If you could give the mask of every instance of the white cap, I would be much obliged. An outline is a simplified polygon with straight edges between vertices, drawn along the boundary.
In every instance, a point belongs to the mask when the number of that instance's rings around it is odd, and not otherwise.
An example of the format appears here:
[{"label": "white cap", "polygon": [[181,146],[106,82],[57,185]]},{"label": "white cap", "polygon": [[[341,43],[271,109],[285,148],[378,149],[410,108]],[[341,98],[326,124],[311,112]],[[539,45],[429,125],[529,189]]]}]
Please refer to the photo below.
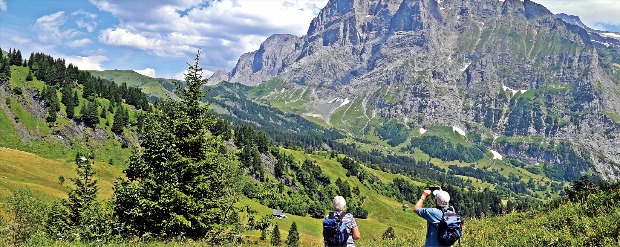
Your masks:
[{"label": "white cap", "polygon": [[441,190],[434,190],[433,193],[434,196],[438,206],[442,207],[446,207],[449,205],[450,197],[448,193],[448,192]]}]

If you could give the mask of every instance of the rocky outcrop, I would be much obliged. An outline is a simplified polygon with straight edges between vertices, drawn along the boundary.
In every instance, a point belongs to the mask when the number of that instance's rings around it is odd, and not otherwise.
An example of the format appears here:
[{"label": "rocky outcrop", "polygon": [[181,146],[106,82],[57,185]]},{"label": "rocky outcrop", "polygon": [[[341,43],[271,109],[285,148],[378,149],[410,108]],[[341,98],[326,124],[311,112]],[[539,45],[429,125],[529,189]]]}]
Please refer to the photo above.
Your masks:
[{"label": "rocky outcrop", "polygon": [[606,116],[620,116],[620,88],[612,75],[614,66],[603,63],[598,51],[608,48],[596,44],[591,33],[579,26],[558,19],[543,6],[528,0],[331,0],[311,22],[307,34],[302,37],[287,35],[275,35],[267,39],[258,50],[241,56],[235,68],[227,76],[228,80],[254,86],[276,77],[287,83],[266,98],[296,90],[309,92],[310,100],[302,106],[309,116],[320,116],[328,122],[334,111],[343,105],[334,103],[336,99],[361,102],[365,118],[397,119],[412,125],[424,126],[435,125],[459,126],[468,125],[490,130],[497,135],[517,136],[532,135],[553,139],[567,139],[579,146],[590,149],[596,169],[609,178],[620,178],[620,172],[608,164],[620,164],[620,154],[615,146],[620,140],[620,125]]},{"label": "rocky outcrop", "polygon": [[247,85],[254,86],[262,82],[270,79],[276,76],[280,73],[293,62],[292,54],[300,45],[300,39],[293,35],[288,35],[276,34],[271,36],[261,44],[259,50],[244,54],[240,58],[236,66],[230,74],[228,80],[232,82],[240,82]]}]

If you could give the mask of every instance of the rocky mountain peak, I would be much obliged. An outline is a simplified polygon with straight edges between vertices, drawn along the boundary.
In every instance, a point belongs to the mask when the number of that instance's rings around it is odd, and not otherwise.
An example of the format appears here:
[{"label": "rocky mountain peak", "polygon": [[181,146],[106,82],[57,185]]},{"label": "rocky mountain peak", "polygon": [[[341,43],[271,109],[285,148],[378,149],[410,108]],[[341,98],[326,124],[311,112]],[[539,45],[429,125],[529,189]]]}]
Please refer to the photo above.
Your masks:
[{"label": "rocky mountain peak", "polygon": [[[367,122],[362,127],[366,129],[373,119],[394,119],[412,126],[444,125],[449,126],[477,126],[496,135],[519,136],[538,136],[551,139],[568,139],[588,149],[603,150],[604,158],[591,158],[600,161],[597,169],[620,174],[620,167],[604,166],[604,162],[620,164],[620,154],[614,143],[620,140],[620,125],[608,116],[620,116],[620,83],[617,74],[619,65],[607,54],[614,54],[613,43],[604,39],[597,41],[596,35],[611,39],[614,33],[596,34],[559,19],[543,6],[527,0],[331,0],[310,23],[307,34],[301,37],[289,35],[275,35],[266,40],[257,51],[244,54],[228,77],[229,81],[253,86],[276,77],[282,80],[286,89],[271,93],[269,97],[300,91],[305,93],[290,100],[305,100],[299,110],[305,111],[308,116],[318,116],[331,125],[331,116],[346,104],[356,104],[360,112],[354,122]],[[583,130],[605,135],[585,135]]]}]

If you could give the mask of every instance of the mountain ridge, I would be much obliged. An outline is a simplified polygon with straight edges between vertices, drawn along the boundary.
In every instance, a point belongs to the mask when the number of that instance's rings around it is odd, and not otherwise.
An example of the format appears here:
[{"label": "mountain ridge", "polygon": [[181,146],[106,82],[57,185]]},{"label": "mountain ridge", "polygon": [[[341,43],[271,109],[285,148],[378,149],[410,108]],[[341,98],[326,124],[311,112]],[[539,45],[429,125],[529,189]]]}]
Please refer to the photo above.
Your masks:
[{"label": "mountain ridge", "polygon": [[272,36],[256,51],[244,54],[228,77],[228,81],[254,86],[275,77],[285,82],[278,90],[262,96],[261,100],[269,100],[279,95],[298,90],[304,91],[304,103],[297,109],[309,116],[319,116],[329,124],[340,106],[332,103],[335,99],[346,99],[364,111],[357,121],[371,123],[372,119],[395,119],[412,126],[458,126],[468,131],[489,130],[492,136],[539,136],[551,140],[568,140],[580,147],[586,148],[594,169],[609,179],[618,179],[620,173],[620,154],[614,145],[620,137],[620,124],[609,116],[620,113],[620,90],[613,64],[620,63],[615,57],[609,62],[601,58],[601,52],[616,52],[594,44],[589,33],[582,28],[559,20],[543,6],[531,1],[510,0],[502,1],[486,0],[452,1],[419,0],[415,1],[345,0],[329,2],[310,24],[307,34],[301,37],[287,36],[286,41],[280,41],[281,34]]}]

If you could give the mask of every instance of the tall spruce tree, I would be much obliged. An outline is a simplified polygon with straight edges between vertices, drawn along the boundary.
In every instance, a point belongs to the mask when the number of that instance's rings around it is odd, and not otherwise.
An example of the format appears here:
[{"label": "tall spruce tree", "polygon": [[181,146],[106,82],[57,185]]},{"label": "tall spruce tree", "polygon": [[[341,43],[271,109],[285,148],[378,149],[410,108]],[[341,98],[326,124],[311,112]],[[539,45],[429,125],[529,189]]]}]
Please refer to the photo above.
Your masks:
[{"label": "tall spruce tree", "polygon": [[117,110],[114,116],[114,121],[112,125],[112,131],[116,133],[120,133],[124,130],[122,129],[127,125],[129,118],[128,111],[124,106],[120,105],[117,108]]},{"label": "tall spruce tree", "polygon": [[271,245],[274,246],[280,246],[281,242],[279,228],[277,224],[275,224],[275,225],[272,232],[271,237]]},{"label": "tall spruce tree", "polygon": [[78,176],[72,180],[75,184],[76,188],[71,190],[69,193],[69,208],[70,212],[69,217],[73,225],[78,225],[82,222],[81,215],[94,202],[98,192],[97,180],[93,177],[96,173],[92,167],[91,157],[87,157],[81,153],[77,153],[75,161],[77,166],[76,171]]},{"label": "tall spruce tree", "polygon": [[99,116],[97,108],[97,103],[95,102],[87,101],[83,107],[82,108],[80,113],[81,115],[80,120],[82,120],[87,126],[94,127],[99,121]]},{"label": "tall spruce tree", "polygon": [[296,247],[300,246],[300,239],[296,223],[294,222],[293,222],[290,229],[289,228],[288,236],[286,242],[286,246],[289,247]]},{"label": "tall spruce tree", "polygon": [[196,56],[194,64],[189,66],[185,79],[187,87],[176,86],[182,101],[178,102],[168,100],[159,104],[159,109],[149,113],[144,121],[144,125],[140,134],[141,146],[132,156],[129,166],[126,171],[127,179],[115,185],[115,212],[121,222],[127,226],[131,234],[141,236],[148,233],[165,239],[183,236],[195,239],[203,238],[211,243],[220,244],[236,235],[234,229],[239,220],[233,203],[238,202],[240,169],[232,154],[227,151],[221,138],[212,135],[207,129],[217,120],[212,116],[207,115],[208,107],[200,102],[205,94],[200,88],[208,81],[202,77],[202,70],[199,66],[200,50]]}]

